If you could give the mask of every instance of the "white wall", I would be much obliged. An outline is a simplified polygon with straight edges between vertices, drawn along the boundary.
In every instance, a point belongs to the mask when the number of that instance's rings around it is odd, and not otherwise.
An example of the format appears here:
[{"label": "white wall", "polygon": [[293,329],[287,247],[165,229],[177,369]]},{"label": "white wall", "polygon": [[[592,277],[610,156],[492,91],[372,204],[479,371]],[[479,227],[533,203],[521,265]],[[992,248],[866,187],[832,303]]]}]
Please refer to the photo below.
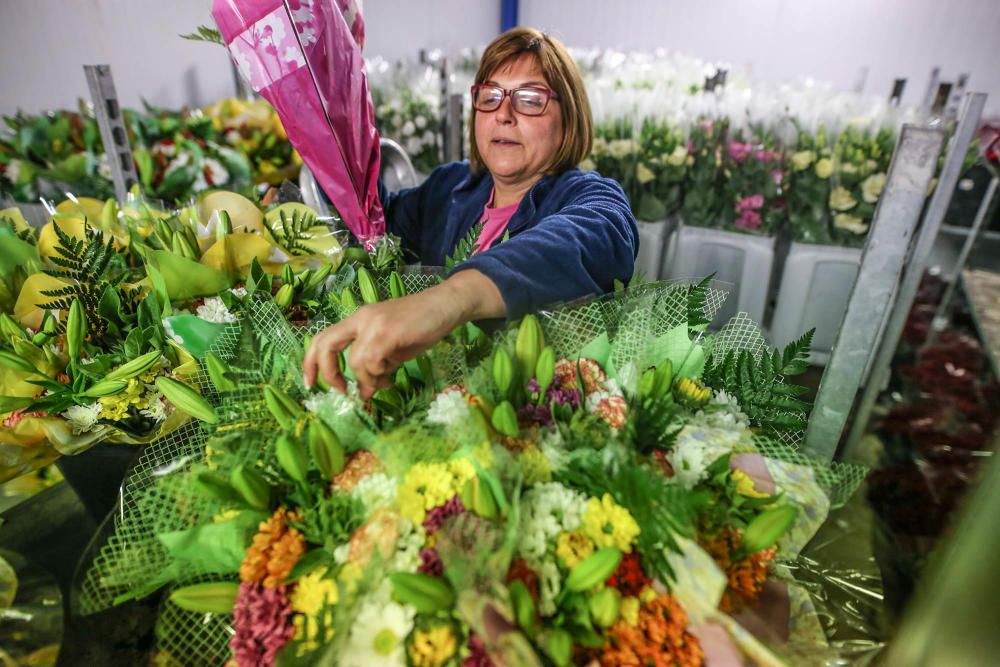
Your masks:
[{"label": "white wall", "polygon": [[[893,77],[908,77],[906,102],[920,102],[931,67],[941,65],[943,78],[952,80],[959,72],[971,72],[970,88],[990,93],[988,108],[1000,114],[1000,0],[624,0],[520,0],[520,22],[551,31],[572,46],[648,49],[663,47],[708,59],[750,66],[757,77],[776,81],[811,76],[850,89],[862,65],[871,67],[866,90],[887,94]],[[102,62],[112,64],[119,95],[127,106],[136,106],[142,97],[157,105],[205,104],[234,91],[228,59],[219,46],[181,40],[178,36],[210,22],[211,0],[0,0],[0,113],[75,106],[76,97],[88,97],[81,64]],[[488,42],[498,32],[500,0],[363,0],[368,32],[367,54],[391,58],[415,55],[420,48],[456,49]]]}]

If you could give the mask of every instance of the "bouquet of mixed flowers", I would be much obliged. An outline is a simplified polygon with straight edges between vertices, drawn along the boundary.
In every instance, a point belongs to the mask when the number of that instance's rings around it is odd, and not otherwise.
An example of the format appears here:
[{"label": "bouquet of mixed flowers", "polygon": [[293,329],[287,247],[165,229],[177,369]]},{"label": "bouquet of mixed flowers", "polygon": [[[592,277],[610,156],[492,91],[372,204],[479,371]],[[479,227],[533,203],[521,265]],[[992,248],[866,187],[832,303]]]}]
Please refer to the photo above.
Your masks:
[{"label": "bouquet of mixed flowers", "polygon": [[285,180],[296,180],[302,161],[288,140],[279,117],[274,110],[265,100],[259,99],[253,102],[246,102],[228,97],[204,109],[204,113],[211,121],[212,130],[218,135],[216,142],[225,145],[246,157],[252,167],[254,183],[267,183],[277,186]]},{"label": "bouquet of mixed flowers", "polygon": [[[490,358],[467,371],[458,385],[442,386],[431,360],[398,378],[395,390],[409,382],[407,417],[380,422],[355,393],[303,392],[296,370],[302,344],[271,303],[258,302],[241,322],[240,343],[216,350],[230,365],[207,367],[200,385],[215,407],[201,429],[189,429],[148,447],[125,489],[128,510],[82,584],[85,612],[171,586],[158,631],[165,660],[197,652],[203,663],[391,665],[514,664],[642,664],[653,659],[701,665],[707,656],[734,655],[764,665],[775,659],[735,618],[753,612],[780,556],[792,557],[822,521],[828,507],[850,493],[852,469],[817,466],[777,439],[801,430],[807,406],[796,399],[800,390],[780,378],[803,370],[808,335],[782,352],[764,350],[762,339],[746,348],[750,323],[739,320],[712,338],[702,332],[721,296],[704,285],[643,288],[524,321],[496,339]],[[171,474],[149,478],[171,460]]]}]

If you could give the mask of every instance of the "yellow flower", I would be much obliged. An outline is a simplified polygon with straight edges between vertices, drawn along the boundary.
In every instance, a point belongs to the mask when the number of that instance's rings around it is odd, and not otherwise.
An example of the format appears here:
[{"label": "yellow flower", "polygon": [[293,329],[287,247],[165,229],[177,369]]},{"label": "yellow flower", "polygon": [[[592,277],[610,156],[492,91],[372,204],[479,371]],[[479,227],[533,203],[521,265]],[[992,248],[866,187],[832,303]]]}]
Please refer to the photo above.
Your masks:
[{"label": "yellow flower", "polygon": [[579,530],[561,532],[557,539],[556,553],[567,569],[572,570],[594,552],[594,544],[592,540]]},{"label": "yellow flower", "polygon": [[737,493],[745,497],[754,498],[766,498],[770,495],[756,490],[753,478],[741,470],[737,470],[732,471],[731,476],[736,485]]},{"label": "yellow flower", "polygon": [[829,178],[833,172],[833,161],[829,158],[823,158],[817,162],[815,169],[817,176],[824,179]]},{"label": "yellow flower", "polygon": [[854,164],[849,162],[841,163],[840,170],[841,172],[847,174],[854,174],[858,172],[858,167]]},{"label": "yellow flower", "polygon": [[868,225],[859,217],[843,213],[835,215],[833,223],[834,227],[848,231],[857,234],[862,234],[866,233],[868,229]]},{"label": "yellow flower", "polygon": [[428,630],[418,630],[414,632],[413,640],[409,649],[409,655],[414,667],[436,667],[448,661],[457,652],[457,641],[451,628],[445,624]]},{"label": "yellow flower", "polygon": [[295,627],[295,638],[301,642],[298,651],[299,656],[318,649],[321,645],[331,641],[334,634],[333,607],[338,601],[338,589],[335,581],[325,578],[327,568],[319,568],[299,579],[290,597],[291,606],[297,614],[294,621]]},{"label": "yellow flower", "polygon": [[640,608],[640,602],[638,598],[633,596],[622,598],[620,609],[620,617],[630,626],[634,627],[637,625]]},{"label": "yellow flower", "polygon": [[523,450],[518,460],[524,479],[524,484],[528,486],[551,481],[552,473],[551,465],[546,457],[536,446],[532,445]]},{"label": "yellow flower", "polygon": [[640,532],[639,527],[635,520],[626,509],[615,503],[610,494],[605,493],[601,499],[591,498],[588,502],[582,521],[585,534],[592,539],[598,548],[614,547],[626,553],[630,552],[633,543]]},{"label": "yellow flower", "polygon": [[791,157],[791,161],[794,171],[802,171],[810,167],[816,158],[815,152],[811,151],[797,151]]},{"label": "yellow flower", "polygon": [[99,418],[115,421],[123,419],[128,415],[130,407],[135,406],[141,408],[147,406],[144,396],[146,388],[144,383],[139,378],[131,378],[123,391],[113,396],[102,397],[100,401],[102,408]]},{"label": "yellow flower", "polygon": [[845,211],[850,209],[857,205],[857,201],[852,197],[850,192],[842,186],[837,186],[831,193],[829,197],[829,206],[836,211]]},{"label": "yellow flower", "polygon": [[868,203],[876,203],[884,189],[887,177],[885,173],[878,173],[870,176],[862,182],[861,187],[863,200]]},{"label": "yellow flower", "polygon": [[706,387],[699,381],[688,378],[681,378],[677,384],[677,389],[678,397],[691,405],[696,407],[702,405],[711,398],[711,390]]},{"label": "yellow flower", "polygon": [[660,595],[650,586],[645,586],[640,592],[638,597],[641,603],[648,604],[657,598]]},{"label": "yellow flower", "polygon": [[640,184],[645,184],[655,180],[655,174],[644,162],[638,162],[636,169],[636,178]]},{"label": "yellow flower", "polygon": [[666,161],[669,165],[677,167],[685,164],[689,164],[688,160],[694,161],[689,156],[686,146],[678,145],[671,154],[666,157]]},{"label": "yellow flower", "polygon": [[475,470],[467,459],[457,459],[446,463],[416,463],[408,472],[397,492],[397,501],[403,516],[417,524],[422,523],[428,510],[443,504],[459,493],[467,481],[475,476]]}]

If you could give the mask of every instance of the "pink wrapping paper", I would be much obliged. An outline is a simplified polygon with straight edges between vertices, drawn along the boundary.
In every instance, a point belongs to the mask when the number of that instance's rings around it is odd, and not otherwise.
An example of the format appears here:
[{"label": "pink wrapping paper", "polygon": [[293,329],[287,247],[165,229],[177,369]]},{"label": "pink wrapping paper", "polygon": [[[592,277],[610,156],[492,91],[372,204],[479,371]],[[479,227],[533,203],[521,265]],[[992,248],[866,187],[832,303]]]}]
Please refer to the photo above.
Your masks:
[{"label": "pink wrapping paper", "polygon": [[363,59],[364,25],[356,0],[213,0],[212,13],[235,64],[254,89],[274,106],[291,141],[353,234],[366,245],[385,233],[385,221],[377,190],[380,157],[379,142]]}]

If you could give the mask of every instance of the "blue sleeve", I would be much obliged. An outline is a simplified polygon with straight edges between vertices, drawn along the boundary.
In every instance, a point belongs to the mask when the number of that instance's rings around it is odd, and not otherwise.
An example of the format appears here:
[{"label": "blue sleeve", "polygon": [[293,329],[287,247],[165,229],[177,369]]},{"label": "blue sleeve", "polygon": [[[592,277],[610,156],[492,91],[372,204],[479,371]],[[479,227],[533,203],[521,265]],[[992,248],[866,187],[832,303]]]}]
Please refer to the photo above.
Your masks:
[{"label": "blue sleeve", "polygon": [[465,262],[454,270],[478,269],[496,284],[506,304],[509,319],[515,319],[547,305],[611,291],[615,280],[627,281],[632,277],[638,246],[638,230],[626,196],[620,186],[609,179],[598,178],[575,184],[568,200],[559,211],[540,220],[537,224]]},{"label": "blue sleeve", "polygon": [[421,237],[424,202],[424,195],[426,183],[415,188],[404,189],[394,193],[389,192],[380,176],[378,180],[378,192],[385,216],[388,232],[400,237],[403,248],[419,257],[421,252]]}]

